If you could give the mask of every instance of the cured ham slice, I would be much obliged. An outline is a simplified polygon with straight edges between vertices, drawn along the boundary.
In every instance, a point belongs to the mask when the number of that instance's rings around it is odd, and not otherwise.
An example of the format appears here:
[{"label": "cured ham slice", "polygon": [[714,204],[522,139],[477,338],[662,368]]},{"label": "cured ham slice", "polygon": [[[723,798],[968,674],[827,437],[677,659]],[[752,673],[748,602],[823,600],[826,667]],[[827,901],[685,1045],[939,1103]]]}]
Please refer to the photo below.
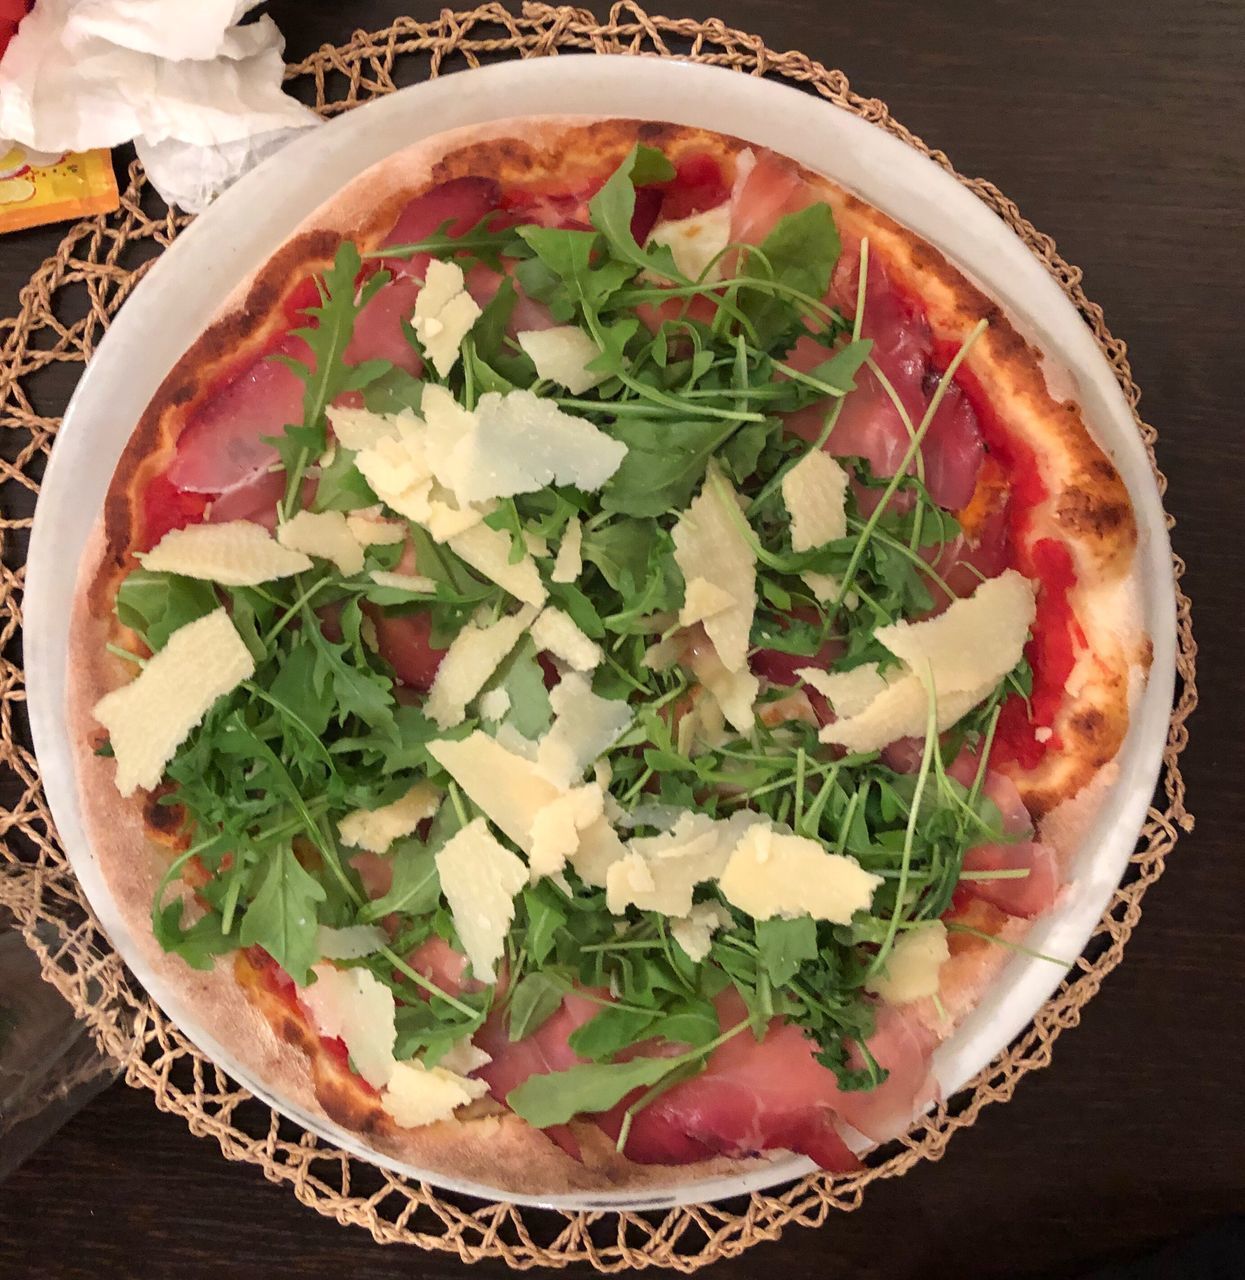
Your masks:
[{"label": "cured ham slice", "polygon": [[[628,1157],[640,1163],[679,1163],[713,1154],[743,1156],[780,1148],[807,1155],[823,1168],[839,1171],[859,1166],[837,1129],[840,1121],[880,1141],[906,1129],[916,1110],[933,1096],[928,1074],[933,1039],[898,1010],[879,1005],[876,1031],[869,1039],[870,1052],[890,1074],[878,1088],[867,1093],[842,1091],[833,1072],[817,1063],[815,1046],[796,1025],[774,1021],[759,1044],[749,1030],[738,1034],[714,1050],[703,1073],[677,1085],[636,1114],[624,1149]],[[727,1030],[748,1016],[742,999],[732,987],[717,999],[720,1026]],[[616,1138],[627,1101],[601,1120],[602,1128]]]},{"label": "cured ham slice", "polygon": [[304,383],[294,371],[273,356],[284,356],[308,362],[310,353],[302,340],[287,334],[276,346],[241,372],[191,416],[179,439],[175,456],[165,475],[171,485],[185,492],[219,494],[240,485],[278,461],[276,449],[263,438],[281,435],[286,424],[302,420]]},{"label": "cured ham slice", "polygon": [[[487,214],[501,206],[501,188],[491,179],[479,177],[464,177],[451,180],[434,187],[408,203],[381,244],[381,248],[410,244],[428,239],[445,226],[449,235],[459,236],[470,230]],[[381,263],[394,277],[413,276],[422,280],[431,256],[426,254],[419,254],[406,258],[382,258]]]},{"label": "cured ham slice", "polygon": [[386,360],[414,375],[419,375],[423,366],[420,356],[403,331],[402,322],[411,318],[420,286],[418,280],[404,275],[385,283],[364,305],[356,318],[352,336],[344,354],[345,364],[357,364],[370,359]]},{"label": "cured ham slice", "polygon": [[376,627],[378,647],[381,655],[392,666],[400,681],[409,686],[426,693],[431,687],[445,650],[435,647],[431,642],[431,614],[425,610],[407,614],[392,614],[380,609],[369,609]]},{"label": "cured ham slice", "polygon": [[760,244],[782,217],[805,208],[819,201],[820,196],[788,163],[784,163],[767,150],[758,156],[754,165],[732,194],[731,240],[752,244]]},{"label": "cured ham slice", "polygon": [[[506,327],[511,336],[524,331],[548,329],[557,325],[546,305],[529,298],[516,284],[516,300]],[[495,298],[505,276],[478,262],[466,274],[466,289],[482,310]],[[506,261],[506,275],[512,275],[512,263]]]}]

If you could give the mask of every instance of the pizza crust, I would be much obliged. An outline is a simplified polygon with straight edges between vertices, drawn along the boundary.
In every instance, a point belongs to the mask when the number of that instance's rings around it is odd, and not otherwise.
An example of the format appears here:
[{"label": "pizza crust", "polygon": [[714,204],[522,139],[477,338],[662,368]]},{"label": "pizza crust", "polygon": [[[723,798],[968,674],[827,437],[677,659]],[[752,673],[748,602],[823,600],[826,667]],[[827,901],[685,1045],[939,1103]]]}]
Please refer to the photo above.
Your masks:
[{"label": "pizza crust", "polygon": [[[548,180],[570,189],[618,163],[637,140],[679,152],[711,149],[730,165],[748,144],[693,128],[627,120],[552,117],[523,121],[521,139],[512,120],[471,127],[417,143],[368,170],[305,221],[274,256],[225,300],[218,318],[178,361],[151,401],[119,461],[100,524],[83,560],[70,640],[69,723],[78,752],[77,771],[84,824],[131,941],[152,971],[186,1003],[243,1070],[292,1107],[343,1126],[378,1152],[436,1175],[534,1194],[660,1188],[761,1167],[771,1159],[716,1160],[675,1167],[637,1165],[614,1154],[594,1126],[579,1126],[585,1161],[582,1165],[511,1113],[485,1114],[415,1130],[399,1130],[360,1083],[329,1056],[309,1028],[249,973],[245,956],[201,974],[160,949],[148,924],[152,895],[167,862],[172,834],[148,819],[171,820],[172,810],[124,802],[113,786],[113,763],[92,753],[100,732],[90,713],[101,695],[129,679],[129,667],[103,649],[119,628],[110,611],[119,581],[136,565],[131,551],[141,533],[137,502],[146,481],[166,468],[192,406],[288,326],[281,304],[301,278],[328,265],[347,233],[366,248],[377,245],[408,201],[433,184],[478,173],[509,187],[537,188]],[[1096,810],[1128,722],[1129,706],[1150,661],[1133,561],[1137,534],[1127,493],[1113,465],[1092,438],[1074,401],[1052,397],[1041,357],[994,304],[926,242],[826,179],[801,170],[833,208],[846,240],[867,235],[895,281],[922,297],[936,338],[959,344],[982,316],[991,323],[966,364],[1040,459],[1050,498],[1038,514],[1034,529],[1060,537],[1073,551],[1078,577],[1074,606],[1089,643],[1070,680],[1072,695],[1055,725],[1066,746],[1030,774],[1013,774],[1032,813],[1051,815],[1050,835],[1069,857],[1077,824],[1064,822],[1078,792],[1083,821]],[[960,952],[947,967],[941,999],[950,1016],[935,1028],[944,1037],[973,1005],[1011,953],[985,943]],[[1024,933],[1027,921],[1008,921],[999,936]]]}]

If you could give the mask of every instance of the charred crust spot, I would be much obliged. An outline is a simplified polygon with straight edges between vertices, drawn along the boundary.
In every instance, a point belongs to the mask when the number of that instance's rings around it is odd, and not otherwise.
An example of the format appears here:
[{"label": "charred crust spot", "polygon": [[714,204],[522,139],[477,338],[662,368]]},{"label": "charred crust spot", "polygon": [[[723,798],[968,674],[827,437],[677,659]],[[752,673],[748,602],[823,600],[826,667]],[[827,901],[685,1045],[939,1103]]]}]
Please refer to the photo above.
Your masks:
[{"label": "charred crust spot", "polygon": [[383,1128],[385,1113],[371,1098],[364,1094],[352,1080],[331,1077],[321,1071],[317,1059],[316,1080],[316,1096],[328,1116],[335,1122],[353,1131],[368,1134]]},{"label": "charred crust spot", "polygon": [[1092,742],[1102,735],[1107,726],[1106,716],[1099,707],[1090,705],[1079,709],[1069,718],[1068,728],[1079,737],[1088,742]]},{"label": "charred crust spot", "polygon": [[[1103,485],[1101,492],[1093,492],[1076,485],[1067,487],[1061,495],[1057,510],[1059,523],[1070,533],[1080,537],[1106,542],[1119,536],[1133,525],[1132,510],[1125,500],[1117,500],[1113,492],[1114,486]],[[1113,467],[1104,458],[1092,464],[1099,470],[1100,477],[1119,481]]]},{"label": "charred crust spot", "polygon": [[166,786],[162,786],[146,795],[143,807],[143,821],[148,832],[154,836],[167,838],[175,836],[181,831],[185,817],[185,809],[179,805],[161,803],[162,799],[172,790]]}]

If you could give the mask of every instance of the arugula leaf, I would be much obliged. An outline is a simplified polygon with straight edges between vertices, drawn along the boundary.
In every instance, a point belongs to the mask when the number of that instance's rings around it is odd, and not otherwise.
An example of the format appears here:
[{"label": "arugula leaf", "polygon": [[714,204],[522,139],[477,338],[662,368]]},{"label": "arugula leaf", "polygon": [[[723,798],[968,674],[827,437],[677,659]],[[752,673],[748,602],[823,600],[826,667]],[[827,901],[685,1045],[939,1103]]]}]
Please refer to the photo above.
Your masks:
[{"label": "arugula leaf", "polygon": [[120,585],[113,609],[121,624],[139,633],[153,653],[161,649],[175,630],[217,609],[219,602],[215,589],[209,582],[141,569],[132,570]]},{"label": "arugula leaf", "polygon": [[207,912],[186,929],[181,924],[185,903],[183,899],[175,898],[159,910],[153,910],[152,917],[153,934],[161,947],[167,952],[179,955],[195,970],[211,970],[215,957],[236,947],[238,940],[223,933],[221,917],[214,911]]},{"label": "arugula leaf", "polygon": [[785,986],[796,973],[804,961],[815,958],[818,953],[816,922],[808,915],[789,920],[778,918],[756,922],[755,935],[761,961],[775,986]]},{"label": "arugula leaf", "polygon": [[316,939],[318,922],[316,906],[326,900],[326,890],[299,862],[288,843],[271,859],[259,888],[241,920],[238,938],[242,946],[260,945],[300,987],[307,984],[311,966],[318,957]]},{"label": "arugula leaf", "polygon": [[537,658],[536,648],[530,637],[525,635],[504,663],[492,686],[505,690],[511,702],[503,723],[510,725],[524,737],[533,740],[538,739],[552,723],[552,710],[543,670]]},{"label": "arugula leaf", "polygon": [[[781,218],[761,244],[759,253],[747,253],[739,272],[741,276],[782,285],[815,299],[821,299],[826,292],[842,246],[829,205],[816,203]],[[767,349],[784,333],[802,327],[801,314],[790,298],[755,287],[742,289],[739,295],[739,306],[751,320],[758,337],[758,344]]]},{"label": "arugula leaf", "polygon": [[386,894],[365,904],[358,912],[359,921],[365,923],[377,921],[392,913],[420,916],[433,912],[440,900],[440,883],[435,860],[435,848],[418,840],[407,839],[397,843],[389,857],[392,873],[391,887]]},{"label": "arugula leaf", "polygon": [[658,1009],[629,1008],[617,1005],[605,1007],[591,1019],[575,1029],[568,1038],[568,1045],[579,1056],[594,1060],[608,1057],[635,1044],[660,1016]]},{"label": "arugula leaf", "polygon": [[617,169],[589,202],[589,216],[593,226],[602,233],[612,254],[621,261],[640,268],[657,268],[659,273],[671,278],[684,279],[675,267],[670,251],[663,245],[664,254],[649,254],[639,247],[631,230],[635,209],[635,186],[671,180],[675,175],[674,167],[664,154],[655,149],[636,144]]},{"label": "arugula leaf", "polygon": [[509,1040],[513,1043],[523,1040],[536,1031],[561,1007],[566,991],[566,985],[543,970],[526,974],[516,985],[509,1001],[507,1015]]},{"label": "arugula leaf", "polygon": [[635,1089],[653,1085],[678,1065],[678,1060],[658,1058],[639,1058],[623,1063],[577,1065],[565,1071],[533,1075],[508,1093],[505,1101],[519,1116],[539,1129],[566,1123],[576,1115],[598,1113],[610,1109]]},{"label": "arugula leaf", "polygon": [[522,890],[527,919],[524,944],[529,964],[541,966],[553,950],[556,932],[567,923],[567,916],[558,900],[558,896],[551,886],[543,881]]},{"label": "arugula leaf", "polygon": [[625,417],[611,425],[610,433],[628,447],[620,467],[602,490],[601,503],[604,510],[635,516],[656,516],[687,505],[696,486],[703,480],[710,459],[730,438],[741,424],[711,419],[668,420]]}]

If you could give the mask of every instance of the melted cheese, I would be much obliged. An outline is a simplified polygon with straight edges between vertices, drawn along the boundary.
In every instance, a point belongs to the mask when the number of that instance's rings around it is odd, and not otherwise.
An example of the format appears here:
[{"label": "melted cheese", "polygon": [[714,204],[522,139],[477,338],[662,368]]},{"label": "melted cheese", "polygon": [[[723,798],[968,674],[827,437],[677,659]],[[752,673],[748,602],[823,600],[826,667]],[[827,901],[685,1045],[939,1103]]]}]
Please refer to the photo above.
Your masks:
[{"label": "melted cheese", "polygon": [[586,367],[601,355],[601,350],[588,333],[574,324],[538,330],[518,331],[516,338],[520,346],[532,360],[539,378],[558,383],[574,396],[578,396],[605,380],[607,374],[591,371]]},{"label": "melted cheese", "polygon": [[501,845],[489,831],[483,818],[476,818],[452,837],[435,855],[442,890],[453,916],[455,927],[476,978],[487,983],[495,982],[495,964],[504,952],[504,941],[514,915],[514,897],[528,881],[528,872],[521,859]]},{"label": "melted cheese", "polygon": [[354,534],[344,514],[335,510],[317,513],[301,509],[277,530],[277,540],[284,548],[332,561],[344,576],[351,577],[361,572],[364,565],[363,547]]},{"label": "melted cheese", "polygon": [[847,520],[845,503],[848,480],[847,473],[833,457],[821,450],[814,450],[807,453],[783,478],[781,485],[783,498],[791,518],[791,536],[794,552],[808,551],[847,535]]},{"label": "melted cheese", "polygon": [[504,617],[489,625],[481,626],[472,621],[457,634],[439,664],[424,710],[443,730],[461,723],[465,717],[467,705],[473,700],[510,652],[536,616],[536,609],[526,606],[516,614]]},{"label": "melted cheese", "polygon": [[739,512],[729,507],[735,500],[734,493],[712,466],[700,494],[681,515],[672,530],[675,560],[687,583],[701,578],[732,597],[733,604],[705,619],[703,625],[724,666],[733,673],[745,670],[749,636],[755,608],[755,557],[738,524]]},{"label": "melted cheese", "polygon": [[217,524],[199,524],[169,531],[152,550],[136,556],[146,569],[205,580],[232,587],[252,586],[294,575],[314,567],[309,556],[280,545],[264,527],[251,521],[238,520]]},{"label": "melted cheese", "polygon": [[465,288],[465,280],[461,267],[455,262],[432,258],[425,271],[425,281],[416,299],[412,325],[425,354],[441,378],[446,377],[459,358],[463,340],[481,314],[481,309]]},{"label": "melted cheese", "polygon": [[385,853],[394,841],[412,834],[422,821],[433,816],[439,807],[442,794],[440,789],[427,782],[416,783],[404,796],[389,804],[374,810],[356,810],[343,817],[337,824],[340,838],[344,844],[378,853]]},{"label": "melted cheese", "polygon": [[107,731],[116,762],[115,784],[122,795],[129,796],[139,787],[150,790],[160,782],[164,769],[180,745],[218,699],[227,694],[255,672],[254,660],[223,608],[173,631],[164,648],[154,655],[132,682],[103,696],[94,706],[93,716]]}]

